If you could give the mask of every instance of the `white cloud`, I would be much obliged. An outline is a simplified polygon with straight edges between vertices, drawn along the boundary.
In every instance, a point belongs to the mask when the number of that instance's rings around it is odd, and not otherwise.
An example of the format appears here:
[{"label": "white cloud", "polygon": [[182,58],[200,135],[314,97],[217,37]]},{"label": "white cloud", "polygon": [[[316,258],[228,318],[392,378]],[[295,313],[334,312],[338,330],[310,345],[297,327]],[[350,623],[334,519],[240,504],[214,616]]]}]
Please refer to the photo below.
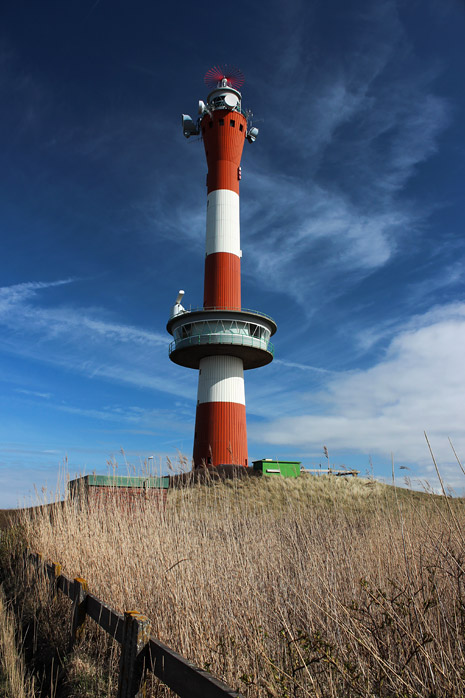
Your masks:
[{"label": "white cloud", "polygon": [[[463,348],[465,344],[465,305],[457,303],[434,309],[425,315],[413,318],[392,340],[383,359],[371,368],[329,377],[323,390],[305,397],[311,400],[311,413],[269,420],[266,426],[254,426],[254,435],[269,444],[280,444],[312,452],[321,450],[321,444],[327,444],[329,449],[378,454],[388,458],[391,451],[397,460],[418,465],[417,475],[431,476],[433,468],[423,433],[427,432],[440,463],[445,467],[449,483],[455,476],[458,467],[452,465],[453,457],[448,440],[450,436],[459,455],[465,456],[465,363],[463,359]],[[280,404],[275,395],[274,405]]]}]

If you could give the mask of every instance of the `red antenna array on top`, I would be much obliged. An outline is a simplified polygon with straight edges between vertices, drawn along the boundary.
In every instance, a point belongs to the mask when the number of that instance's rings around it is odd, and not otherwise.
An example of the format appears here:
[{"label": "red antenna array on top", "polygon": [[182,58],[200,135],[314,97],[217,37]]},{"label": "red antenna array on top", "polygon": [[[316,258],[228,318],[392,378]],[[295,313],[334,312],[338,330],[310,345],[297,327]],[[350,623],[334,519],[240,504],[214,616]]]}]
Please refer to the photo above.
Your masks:
[{"label": "red antenna array on top", "polygon": [[205,84],[210,88],[214,88],[224,79],[226,79],[229,86],[235,89],[239,89],[244,83],[245,79],[243,74],[237,67],[226,64],[224,65],[215,66],[208,70],[204,78]]}]

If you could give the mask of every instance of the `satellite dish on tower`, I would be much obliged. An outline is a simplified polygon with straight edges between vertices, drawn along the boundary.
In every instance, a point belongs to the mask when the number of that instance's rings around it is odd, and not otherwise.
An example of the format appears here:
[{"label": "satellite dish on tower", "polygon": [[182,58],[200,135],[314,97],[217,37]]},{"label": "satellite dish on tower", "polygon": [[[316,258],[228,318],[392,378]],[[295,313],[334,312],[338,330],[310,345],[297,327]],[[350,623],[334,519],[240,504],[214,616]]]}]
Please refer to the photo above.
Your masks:
[{"label": "satellite dish on tower", "polygon": [[224,101],[227,107],[233,108],[236,107],[239,100],[237,96],[238,95],[236,95],[232,93],[229,93],[224,96]]},{"label": "satellite dish on tower", "polygon": [[[237,90],[244,84],[245,79],[243,74],[237,67],[226,64],[222,65],[214,66],[205,74],[204,81],[208,88],[214,88],[220,86],[226,87],[227,86]],[[220,84],[225,80],[225,84]]]}]

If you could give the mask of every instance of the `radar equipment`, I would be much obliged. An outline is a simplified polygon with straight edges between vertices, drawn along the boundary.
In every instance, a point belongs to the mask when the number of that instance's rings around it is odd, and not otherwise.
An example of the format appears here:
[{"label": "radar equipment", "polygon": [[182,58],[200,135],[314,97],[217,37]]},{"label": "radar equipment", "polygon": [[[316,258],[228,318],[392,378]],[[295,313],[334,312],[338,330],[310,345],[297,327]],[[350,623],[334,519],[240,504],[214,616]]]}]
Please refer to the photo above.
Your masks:
[{"label": "radar equipment", "polygon": [[199,135],[199,131],[198,124],[194,123],[193,119],[188,115],[182,114],[182,123],[183,133],[186,138],[188,138],[193,135]]},{"label": "radar equipment", "polygon": [[180,290],[177,296],[174,304],[171,311],[171,317],[174,317],[181,314],[182,313],[186,312],[185,308],[181,305],[181,302],[183,297],[185,293],[184,290]]},{"label": "radar equipment", "polygon": [[248,142],[252,143],[255,142],[259,132],[259,129],[255,127],[251,127],[247,133],[247,138]]},{"label": "radar equipment", "polygon": [[226,106],[231,108],[231,109],[237,106],[239,100],[237,96],[233,93],[229,93],[224,96],[224,102]]}]

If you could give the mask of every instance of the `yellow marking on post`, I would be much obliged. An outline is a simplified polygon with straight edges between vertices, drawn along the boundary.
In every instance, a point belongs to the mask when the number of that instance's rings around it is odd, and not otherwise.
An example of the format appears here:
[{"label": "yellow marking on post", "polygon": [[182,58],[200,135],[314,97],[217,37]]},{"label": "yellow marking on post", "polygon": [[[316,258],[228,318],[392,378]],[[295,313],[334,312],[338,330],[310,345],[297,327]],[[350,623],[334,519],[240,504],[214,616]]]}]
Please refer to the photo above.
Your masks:
[{"label": "yellow marking on post", "polygon": [[87,592],[88,590],[88,585],[87,581],[83,578],[79,577],[77,577],[73,580],[76,582],[80,583],[84,592]]}]

